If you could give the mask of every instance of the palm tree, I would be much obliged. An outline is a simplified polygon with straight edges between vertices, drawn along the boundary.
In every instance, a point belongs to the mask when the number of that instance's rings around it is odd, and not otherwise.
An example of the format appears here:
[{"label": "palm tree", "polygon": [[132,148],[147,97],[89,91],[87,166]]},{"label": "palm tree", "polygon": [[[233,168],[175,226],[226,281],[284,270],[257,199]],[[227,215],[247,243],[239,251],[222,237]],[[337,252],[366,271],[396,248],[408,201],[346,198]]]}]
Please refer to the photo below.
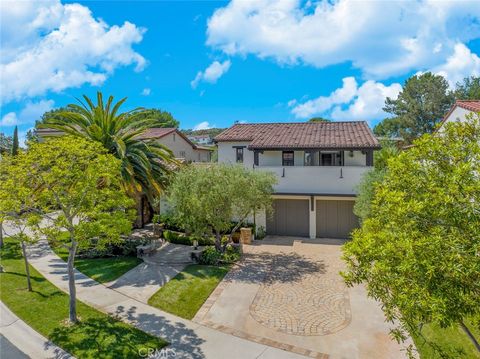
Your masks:
[{"label": "palm tree", "polygon": [[68,105],[66,110],[59,113],[53,118],[47,119],[43,124],[39,124],[38,128],[46,128],[55,129],[70,135],[82,137],[99,142],[111,153],[121,160],[121,173],[125,190],[136,201],[137,211],[137,217],[136,226],[140,227],[144,225],[143,215],[145,206],[145,197],[151,203],[164,189],[173,168],[177,163],[169,149],[152,139],[142,139],[141,135],[148,129],[154,127],[162,127],[162,120],[152,119],[147,116],[148,110],[141,108],[136,108],[130,111],[119,113],[120,108],[127,98],[123,98],[113,105],[113,96],[109,97],[104,105],[102,93],[98,91],[96,106],[88,96],[83,96],[85,102],[79,101],[80,105],[74,104]]}]

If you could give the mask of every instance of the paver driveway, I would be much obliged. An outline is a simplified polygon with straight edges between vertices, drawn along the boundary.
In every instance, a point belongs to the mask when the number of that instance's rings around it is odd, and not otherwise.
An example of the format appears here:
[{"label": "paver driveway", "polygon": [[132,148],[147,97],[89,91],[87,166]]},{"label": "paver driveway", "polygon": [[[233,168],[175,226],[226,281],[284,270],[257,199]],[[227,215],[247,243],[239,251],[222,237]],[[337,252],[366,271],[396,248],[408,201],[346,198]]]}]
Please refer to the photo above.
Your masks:
[{"label": "paver driveway", "polygon": [[244,260],[228,274],[197,314],[194,320],[217,329],[258,342],[314,357],[327,358],[405,358],[402,346],[391,340],[388,335],[389,327],[384,321],[383,313],[376,302],[367,298],[364,287],[358,286],[350,289],[345,286],[339,272],[344,266],[340,258],[342,240],[308,240],[299,238],[269,237],[267,239],[250,246],[244,246]]}]

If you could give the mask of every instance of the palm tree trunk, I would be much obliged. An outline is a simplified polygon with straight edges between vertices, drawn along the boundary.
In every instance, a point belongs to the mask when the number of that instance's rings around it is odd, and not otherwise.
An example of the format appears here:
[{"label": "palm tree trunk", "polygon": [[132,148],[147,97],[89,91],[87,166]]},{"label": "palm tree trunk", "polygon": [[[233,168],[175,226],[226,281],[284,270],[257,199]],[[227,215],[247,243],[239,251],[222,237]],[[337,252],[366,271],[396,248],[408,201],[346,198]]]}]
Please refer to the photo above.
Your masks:
[{"label": "palm tree trunk", "polygon": [[29,265],[26,250],[26,246],[24,241],[21,241],[21,246],[24,259],[26,275],[27,279],[27,285],[28,291],[32,291],[31,281],[29,269]]},{"label": "palm tree trunk", "polygon": [[69,249],[69,253],[67,265],[68,271],[69,293],[69,321],[72,323],[77,323],[76,300],[75,274],[74,269],[74,263],[75,255],[77,247],[77,242],[72,239],[70,248]]}]

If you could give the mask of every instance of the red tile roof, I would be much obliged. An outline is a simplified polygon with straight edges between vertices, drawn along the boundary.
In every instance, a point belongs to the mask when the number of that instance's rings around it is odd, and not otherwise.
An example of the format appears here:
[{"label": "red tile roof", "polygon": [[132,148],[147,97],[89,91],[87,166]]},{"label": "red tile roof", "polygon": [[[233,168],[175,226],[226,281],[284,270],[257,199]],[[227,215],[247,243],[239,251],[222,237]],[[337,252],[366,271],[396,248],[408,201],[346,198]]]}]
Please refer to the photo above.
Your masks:
[{"label": "red tile roof", "polygon": [[379,148],[380,146],[378,141],[373,134],[366,122],[362,121],[353,122],[337,122],[273,123],[243,124],[237,124],[224,131],[214,138],[216,142],[235,141],[249,141],[249,149],[311,148],[322,149],[349,148]]},{"label": "red tile roof", "polygon": [[457,106],[475,112],[480,112],[480,100],[457,100],[456,103]]},{"label": "red tile roof", "polygon": [[178,129],[174,128],[150,128],[140,135],[139,138],[143,139],[160,138],[169,134],[176,131]]}]

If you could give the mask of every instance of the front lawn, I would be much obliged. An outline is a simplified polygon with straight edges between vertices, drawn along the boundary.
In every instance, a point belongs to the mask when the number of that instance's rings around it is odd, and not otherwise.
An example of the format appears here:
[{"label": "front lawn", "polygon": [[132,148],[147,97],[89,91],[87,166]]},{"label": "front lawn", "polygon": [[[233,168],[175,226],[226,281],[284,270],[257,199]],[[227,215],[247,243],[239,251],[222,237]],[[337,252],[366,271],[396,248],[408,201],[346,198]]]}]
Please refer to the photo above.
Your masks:
[{"label": "front lawn", "polygon": [[[435,351],[433,347],[426,344],[423,338],[414,337],[413,338],[421,359],[446,358],[462,358],[469,359],[480,358],[480,354],[464,332],[459,326],[452,327],[446,329],[442,328],[437,325],[425,325],[422,330],[422,333],[426,339],[434,345],[438,351]],[[478,339],[480,336],[480,330],[476,329],[471,321],[467,321],[466,324]]]},{"label": "front lawn", "polygon": [[227,273],[231,267],[227,266],[219,266],[221,267],[194,264],[188,266],[158,291],[149,299],[148,304],[170,313],[174,314],[186,319],[192,319],[200,308]]},{"label": "front lawn", "polygon": [[6,304],[12,311],[29,325],[57,345],[78,358],[133,358],[139,356],[139,349],[150,348],[159,349],[167,345],[166,341],[151,335],[122,322],[114,319],[79,301],[77,303],[77,312],[81,323],[72,326],[65,323],[68,318],[68,296],[48,281],[31,266],[30,271],[32,280],[33,292],[28,292],[25,274],[24,263],[18,244],[6,239],[4,247],[0,251],[1,263],[5,272],[0,274],[0,300]]},{"label": "front lawn", "polygon": [[[75,258],[75,268],[91,278],[101,283],[106,283],[115,280],[142,262],[142,260],[136,257],[130,256],[115,256],[117,257],[95,258]],[[65,261],[68,259],[68,249],[61,247],[51,247],[57,255]]]}]

